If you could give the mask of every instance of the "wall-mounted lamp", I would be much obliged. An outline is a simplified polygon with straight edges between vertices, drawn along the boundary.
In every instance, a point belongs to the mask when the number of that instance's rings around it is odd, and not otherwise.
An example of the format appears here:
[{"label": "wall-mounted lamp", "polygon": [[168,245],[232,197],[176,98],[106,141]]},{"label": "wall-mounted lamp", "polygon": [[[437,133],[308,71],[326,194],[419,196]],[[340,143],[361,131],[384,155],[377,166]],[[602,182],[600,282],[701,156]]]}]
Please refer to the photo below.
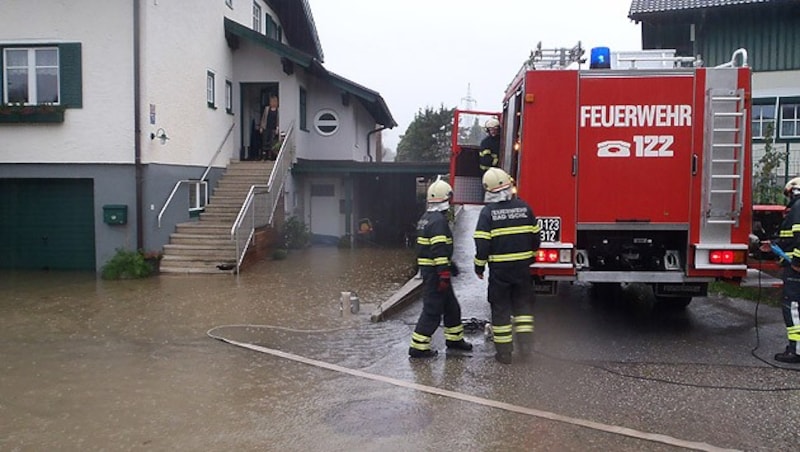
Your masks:
[{"label": "wall-mounted lamp", "polygon": [[169,138],[163,128],[159,128],[155,133],[150,133],[151,140],[158,139],[160,140],[162,145],[164,145]]}]

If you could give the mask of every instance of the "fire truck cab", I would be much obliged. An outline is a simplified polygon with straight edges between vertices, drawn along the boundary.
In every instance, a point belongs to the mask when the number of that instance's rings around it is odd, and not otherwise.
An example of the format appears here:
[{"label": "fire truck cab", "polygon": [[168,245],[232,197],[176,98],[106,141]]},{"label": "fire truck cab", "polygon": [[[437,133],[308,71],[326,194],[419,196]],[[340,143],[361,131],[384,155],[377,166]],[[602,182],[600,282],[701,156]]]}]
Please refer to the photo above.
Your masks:
[{"label": "fire truck cab", "polygon": [[729,63],[716,67],[701,67],[691,59],[675,57],[668,51],[646,51],[610,54],[606,48],[593,49],[590,69],[580,68],[581,44],[571,49],[535,50],[509,85],[499,112],[455,111],[450,179],[454,189],[454,203],[482,204],[481,174],[475,158],[484,120],[496,116],[502,124],[500,166],[516,179],[518,195],[532,206],[540,224],[542,245],[530,270],[538,293],[555,294],[560,281],[584,281],[605,289],[629,283],[651,284],[657,299],[686,306],[694,296],[705,296],[710,281],[721,279],[736,281],[746,276],[751,216],[750,79],[746,50],[737,49]]}]

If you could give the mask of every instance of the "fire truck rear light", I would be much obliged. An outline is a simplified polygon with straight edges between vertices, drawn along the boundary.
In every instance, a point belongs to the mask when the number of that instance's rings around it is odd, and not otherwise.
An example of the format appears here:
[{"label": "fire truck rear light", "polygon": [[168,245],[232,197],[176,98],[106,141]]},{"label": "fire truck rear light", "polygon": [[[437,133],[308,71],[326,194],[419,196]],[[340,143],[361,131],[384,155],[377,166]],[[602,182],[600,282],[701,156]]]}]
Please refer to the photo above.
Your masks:
[{"label": "fire truck rear light", "polygon": [[710,250],[709,255],[709,262],[712,264],[745,264],[745,250]]},{"label": "fire truck rear light", "polygon": [[535,258],[536,262],[541,263],[557,263],[559,260],[559,250],[549,249],[541,249],[537,251]]},{"label": "fire truck rear light", "polygon": [[535,262],[548,264],[563,263],[572,263],[572,249],[539,249],[535,255]]}]

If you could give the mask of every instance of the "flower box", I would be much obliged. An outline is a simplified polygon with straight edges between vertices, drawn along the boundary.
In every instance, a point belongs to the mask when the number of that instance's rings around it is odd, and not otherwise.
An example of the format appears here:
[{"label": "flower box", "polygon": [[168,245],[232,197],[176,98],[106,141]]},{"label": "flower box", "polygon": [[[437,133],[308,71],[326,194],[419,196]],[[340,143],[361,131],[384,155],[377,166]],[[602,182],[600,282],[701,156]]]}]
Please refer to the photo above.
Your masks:
[{"label": "flower box", "polygon": [[0,105],[0,123],[60,123],[64,122],[64,116],[65,106],[57,105]]}]

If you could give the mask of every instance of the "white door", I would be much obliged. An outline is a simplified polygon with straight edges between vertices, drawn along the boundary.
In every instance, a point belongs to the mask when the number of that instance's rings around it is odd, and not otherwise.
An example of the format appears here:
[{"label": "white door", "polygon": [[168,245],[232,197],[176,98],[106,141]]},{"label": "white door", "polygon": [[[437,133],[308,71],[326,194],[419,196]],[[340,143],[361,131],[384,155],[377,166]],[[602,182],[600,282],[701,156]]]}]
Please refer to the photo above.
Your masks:
[{"label": "white door", "polygon": [[336,196],[337,188],[337,184],[335,180],[320,180],[311,182],[310,193],[310,228],[312,234],[337,237],[343,235],[340,230],[340,213],[338,197]]}]

